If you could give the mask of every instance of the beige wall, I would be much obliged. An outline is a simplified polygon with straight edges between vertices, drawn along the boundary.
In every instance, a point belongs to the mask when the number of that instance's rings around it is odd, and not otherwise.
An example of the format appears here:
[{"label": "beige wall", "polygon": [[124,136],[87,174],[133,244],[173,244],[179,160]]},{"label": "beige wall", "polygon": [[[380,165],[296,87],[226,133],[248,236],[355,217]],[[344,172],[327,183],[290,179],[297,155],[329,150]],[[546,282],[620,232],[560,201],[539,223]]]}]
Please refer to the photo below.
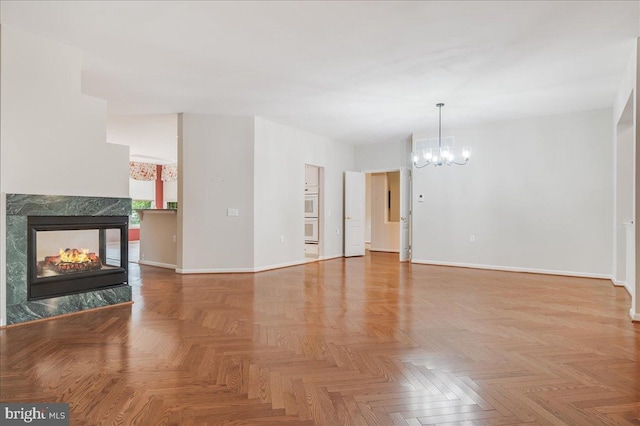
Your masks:
[{"label": "beige wall", "polygon": [[177,250],[176,246],[177,234],[177,216],[176,211],[147,211],[143,212],[140,227],[141,238],[140,239],[140,263],[156,266],[175,268],[177,261]]}]

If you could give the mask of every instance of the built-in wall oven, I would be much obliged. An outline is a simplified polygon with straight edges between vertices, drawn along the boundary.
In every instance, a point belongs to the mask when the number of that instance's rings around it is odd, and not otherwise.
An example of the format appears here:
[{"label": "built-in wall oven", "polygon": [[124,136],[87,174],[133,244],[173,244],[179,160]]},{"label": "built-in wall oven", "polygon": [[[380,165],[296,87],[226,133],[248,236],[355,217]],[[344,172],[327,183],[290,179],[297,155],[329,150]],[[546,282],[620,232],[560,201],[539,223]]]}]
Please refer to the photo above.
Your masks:
[{"label": "built-in wall oven", "polygon": [[319,218],[311,218],[307,217],[309,218],[305,218],[305,243],[319,243]]},{"label": "built-in wall oven", "polygon": [[318,194],[305,194],[305,218],[318,218],[319,216],[318,212],[319,206],[318,200],[319,200]]}]

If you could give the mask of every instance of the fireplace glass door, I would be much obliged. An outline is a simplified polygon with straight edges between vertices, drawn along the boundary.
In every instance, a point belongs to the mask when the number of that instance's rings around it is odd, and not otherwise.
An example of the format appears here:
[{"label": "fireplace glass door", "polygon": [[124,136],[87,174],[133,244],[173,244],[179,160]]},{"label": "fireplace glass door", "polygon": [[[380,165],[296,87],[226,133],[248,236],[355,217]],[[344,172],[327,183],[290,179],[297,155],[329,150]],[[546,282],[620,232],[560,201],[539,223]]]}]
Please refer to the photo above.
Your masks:
[{"label": "fireplace glass door", "polygon": [[29,299],[36,299],[93,290],[127,282],[127,217],[104,217],[64,216],[56,217],[37,216],[28,218],[29,233],[28,248],[29,266],[28,274],[29,286]]},{"label": "fireplace glass door", "polygon": [[118,230],[107,229],[106,232],[111,241],[107,238],[106,253],[100,248],[100,229],[86,230],[44,231],[37,231],[36,235],[37,263],[37,278],[56,276],[86,272],[117,269],[120,265],[120,236]]}]

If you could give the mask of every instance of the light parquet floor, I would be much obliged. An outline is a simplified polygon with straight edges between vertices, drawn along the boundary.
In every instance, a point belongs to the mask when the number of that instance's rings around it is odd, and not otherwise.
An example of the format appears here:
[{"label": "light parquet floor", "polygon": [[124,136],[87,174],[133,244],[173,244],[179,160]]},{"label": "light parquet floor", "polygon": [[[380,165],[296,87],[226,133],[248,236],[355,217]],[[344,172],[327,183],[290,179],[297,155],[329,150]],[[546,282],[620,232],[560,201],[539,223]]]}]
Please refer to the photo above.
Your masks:
[{"label": "light parquet floor", "polygon": [[397,263],[397,255],[373,253],[363,258],[339,259],[255,274],[198,275],[181,276],[162,269],[131,264],[134,304],[0,330],[0,401],[70,402],[72,424],[174,425],[227,424],[316,425],[544,424],[595,425],[640,424],[640,326],[628,319],[629,295],[606,280],[560,277]]}]

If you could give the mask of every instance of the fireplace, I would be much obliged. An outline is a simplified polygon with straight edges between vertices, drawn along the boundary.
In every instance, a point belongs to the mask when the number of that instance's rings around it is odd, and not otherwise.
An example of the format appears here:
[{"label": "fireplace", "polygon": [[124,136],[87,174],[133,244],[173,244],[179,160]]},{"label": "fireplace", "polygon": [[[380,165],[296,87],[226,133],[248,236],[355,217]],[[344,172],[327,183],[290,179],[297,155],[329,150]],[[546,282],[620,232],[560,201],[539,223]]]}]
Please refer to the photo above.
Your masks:
[{"label": "fireplace", "polygon": [[103,289],[127,284],[128,262],[128,216],[28,216],[27,221],[27,300],[37,300]]}]

